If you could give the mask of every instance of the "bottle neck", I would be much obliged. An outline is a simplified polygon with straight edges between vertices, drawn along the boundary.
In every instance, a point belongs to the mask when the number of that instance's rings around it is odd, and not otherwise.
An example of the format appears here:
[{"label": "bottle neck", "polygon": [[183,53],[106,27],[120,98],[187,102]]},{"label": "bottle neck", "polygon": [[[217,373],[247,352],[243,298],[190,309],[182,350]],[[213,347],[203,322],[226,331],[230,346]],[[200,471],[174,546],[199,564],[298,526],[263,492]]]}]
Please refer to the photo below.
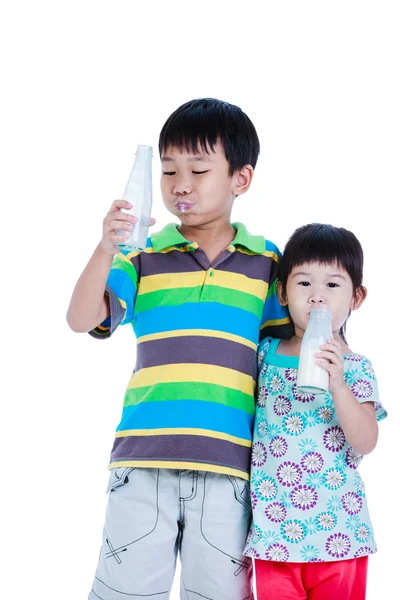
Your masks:
[{"label": "bottle neck", "polygon": [[136,156],[145,157],[151,157],[151,159],[153,155],[153,151],[152,146],[144,145],[138,145],[137,148],[136,152]]},{"label": "bottle neck", "polygon": [[331,321],[332,317],[332,314],[326,306],[320,306],[322,307],[318,307],[311,309],[310,314],[310,320],[317,321],[323,320],[327,320]]}]

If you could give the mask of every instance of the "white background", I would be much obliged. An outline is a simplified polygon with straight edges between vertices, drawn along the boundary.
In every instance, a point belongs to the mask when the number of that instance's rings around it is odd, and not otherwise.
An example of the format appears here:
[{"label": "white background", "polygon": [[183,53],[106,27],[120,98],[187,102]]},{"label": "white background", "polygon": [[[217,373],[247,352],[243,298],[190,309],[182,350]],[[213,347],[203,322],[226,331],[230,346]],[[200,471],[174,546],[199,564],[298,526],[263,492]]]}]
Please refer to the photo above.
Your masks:
[{"label": "white background", "polygon": [[370,292],[363,307],[348,323],[349,346],[371,358],[377,372],[382,400],[391,415],[381,424],[379,445],[359,469],[365,481],[380,552],[370,559],[368,600],[397,597],[398,581],[398,443],[398,267],[397,258],[399,186],[400,93],[399,88],[400,27],[398,2],[315,1],[247,2],[205,0],[197,2],[113,1],[24,2],[15,0],[0,13],[1,77],[2,328],[1,451],[2,466],[1,519],[1,597],[10,600],[38,597],[42,600],[82,600],[88,595],[97,561],[106,502],[107,465],[115,429],[120,417],[123,393],[136,357],[131,329],[123,328],[108,342],[96,342],[87,335],[71,333],[64,319],[73,286],[100,237],[103,218],[113,200],[122,194],[138,144],[154,145],[154,213],[161,228],[169,219],[159,193],[158,133],[168,115],[182,103],[195,97],[214,96],[242,106],[258,129],[262,149],[251,191],[236,200],[233,219],[245,221],[251,232],[264,235],[282,247],[295,227],[316,220],[353,229],[365,248],[365,283]]}]

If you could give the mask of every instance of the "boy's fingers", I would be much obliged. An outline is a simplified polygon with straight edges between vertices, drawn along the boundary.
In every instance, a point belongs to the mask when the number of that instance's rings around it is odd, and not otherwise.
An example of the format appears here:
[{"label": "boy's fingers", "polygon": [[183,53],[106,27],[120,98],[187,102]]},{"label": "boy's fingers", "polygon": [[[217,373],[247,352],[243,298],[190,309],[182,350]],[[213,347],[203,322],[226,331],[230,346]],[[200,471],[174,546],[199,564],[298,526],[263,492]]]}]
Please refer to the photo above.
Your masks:
[{"label": "boy's fingers", "polygon": [[125,200],[120,199],[116,199],[112,204],[109,212],[114,212],[123,208],[130,210],[132,208],[132,204]]},{"label": "boy's fingers", "polygon": [[107,223],[107,231],[111,231],[119,229],[125,229],[130,231],[133,230],[134,225],[132,222],[120,220],[113,220]]},{"label": "boy's fingers", "polygon": [[115,213],[116,212],[112,213],[109,213],[106,217],[103,223],[109,225],[117,223],[119,227],[122,223],[126,223],[135,224],[138,220],[136,216],[121,212]]}]

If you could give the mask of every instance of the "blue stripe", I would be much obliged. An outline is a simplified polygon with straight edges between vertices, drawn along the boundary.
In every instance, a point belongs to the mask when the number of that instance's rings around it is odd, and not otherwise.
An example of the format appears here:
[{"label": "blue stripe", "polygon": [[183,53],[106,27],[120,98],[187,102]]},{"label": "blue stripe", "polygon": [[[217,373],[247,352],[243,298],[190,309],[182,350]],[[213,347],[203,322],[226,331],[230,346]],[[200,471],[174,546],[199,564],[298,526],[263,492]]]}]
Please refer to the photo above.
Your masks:
[{"label": "blue stripe", "polygon": [[124,408],[121,421],[116,431],[136,429],[175,428],[197,428],[226,433],[247,440],[251,440],[254,416],[237,409],[207,402],[189,400],[150,402]]},{"label": "blue stripe", "polygon": [[268,251],[276,253],[278,257],[281,257],[281,254],[279,250],[276,245],[268,240],[266,240],[266,251]]},{"label": "blue stripe", "polygon": [[266,321],[284,319],[288,317],[288,311],[286,306],[281,306],[278,299],[277,294],[273,294],[267,299],[264,305],[263,313],[261,322],[263,325]]},{"label": "blue stripe", "polygon": [[162,332],[186,329],[207,329],[224,332],[241,336],[253,342],[258,343],[260,324],[259,318],[253,314],[240,308],[228,306],[214,302],[204,302],[200,303],[187,303],[183,305],[167,307],[156,307],[149,311],[145,311],[135,315],[135,332],[138,338],[145,335]]},{"label": "blue stripe", "polygon": [[125,317],[121,324],[130,323],[133,318],[134,302],[136,294],[136,287],[132,280],[126,272],[117,268],[112,268],[107,279],[107,285],[112,289],[116,296],[125,302],[126,306],[126,310]]}]

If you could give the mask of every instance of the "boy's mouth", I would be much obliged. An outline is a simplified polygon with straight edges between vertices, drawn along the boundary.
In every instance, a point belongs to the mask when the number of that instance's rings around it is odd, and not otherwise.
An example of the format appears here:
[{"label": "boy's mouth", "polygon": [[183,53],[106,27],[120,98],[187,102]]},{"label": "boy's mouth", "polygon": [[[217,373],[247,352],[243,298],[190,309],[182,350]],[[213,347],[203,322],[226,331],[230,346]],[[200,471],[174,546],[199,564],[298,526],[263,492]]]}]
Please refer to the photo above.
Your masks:
[{"label": "boy's mouth", "polygon": [[186,201],[177,201],[175,205],[178,211],[182,213],[184,213],[191,209],[193,207],[193,203]]}]

